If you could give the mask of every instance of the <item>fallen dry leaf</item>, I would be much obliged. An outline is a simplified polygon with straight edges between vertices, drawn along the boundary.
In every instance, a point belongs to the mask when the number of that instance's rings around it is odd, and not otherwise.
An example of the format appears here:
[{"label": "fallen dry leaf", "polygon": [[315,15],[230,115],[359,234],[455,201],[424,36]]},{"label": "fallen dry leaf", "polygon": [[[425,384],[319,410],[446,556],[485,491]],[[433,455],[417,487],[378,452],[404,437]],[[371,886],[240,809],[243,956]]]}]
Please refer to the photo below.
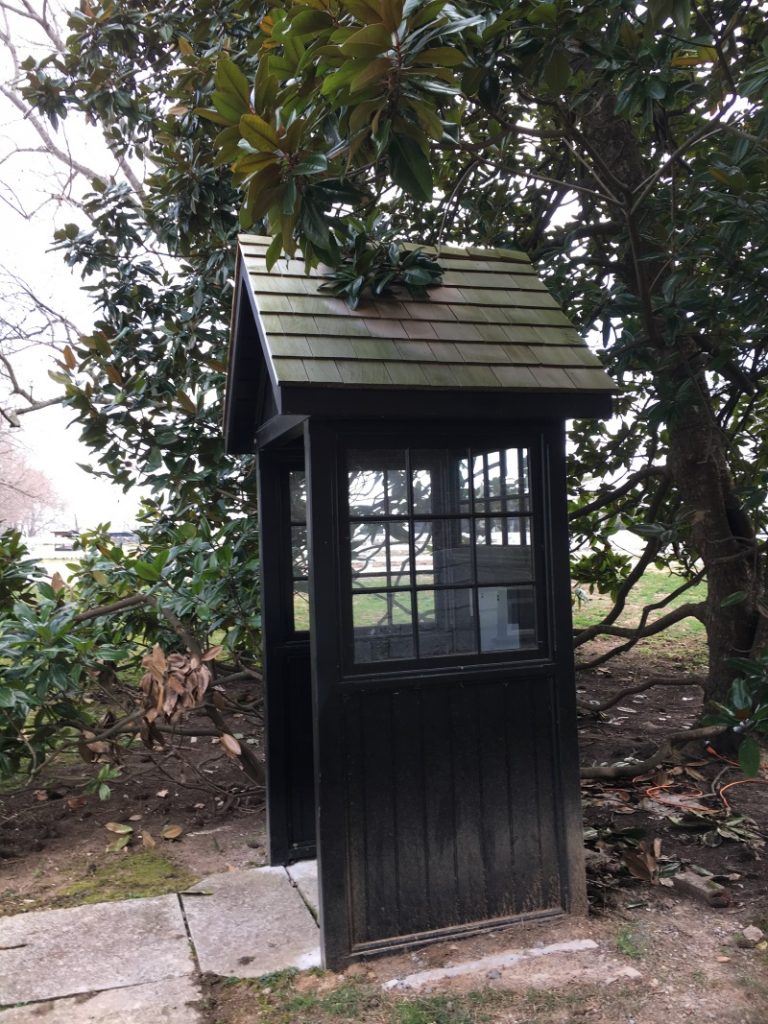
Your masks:
[{"label": "fallen dry leaf", "polygon": [[177,840],[183,833],[183,829],[180,825],[171,824],[163,827],[161,833],[162,838],[166,840]]},{"label": "fallen dry leaf", "polygon": [[134,831],[132,826],[125,823],[113,822],[107,822],[104,827],[108,830],[119,835],[129,835]]},{"label": "fallen dry leaf", "polygon": [[151,849],[156,847],[156,841],[148,831],[142,831],[141,835],[142,841],[142,845],[146,848]]},{"label": "fallen dry leaf", "polygon": [[225,733],[220,738],[220,744],[228,757],[233,758],[239,757],[241,753],[241,748],[240,744],[236,738],[230,734]]}]

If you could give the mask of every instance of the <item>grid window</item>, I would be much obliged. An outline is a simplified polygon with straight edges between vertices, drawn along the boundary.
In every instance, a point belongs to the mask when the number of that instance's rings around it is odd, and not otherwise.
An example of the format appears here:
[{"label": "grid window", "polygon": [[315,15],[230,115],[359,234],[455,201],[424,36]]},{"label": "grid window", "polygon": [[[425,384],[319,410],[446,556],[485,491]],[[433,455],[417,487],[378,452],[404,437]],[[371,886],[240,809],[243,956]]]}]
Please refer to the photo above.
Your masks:
[{"label": "grid window", "polygon": [[292,469],[289,473],[289,492],[291,551],[292,605],[294,631],[305,631],[309,629],[309,589],[308,585],[309,569],[307,526],[307,504],[305,471]]},{"label": "grid window", "polygon": [[451,657],[464,654],[530,650],[538,646],[533,540],[533,525],[528,451],[523,448],[352,449],[348,454],[349,544],[354,662],[360,664],[402,659]]}]

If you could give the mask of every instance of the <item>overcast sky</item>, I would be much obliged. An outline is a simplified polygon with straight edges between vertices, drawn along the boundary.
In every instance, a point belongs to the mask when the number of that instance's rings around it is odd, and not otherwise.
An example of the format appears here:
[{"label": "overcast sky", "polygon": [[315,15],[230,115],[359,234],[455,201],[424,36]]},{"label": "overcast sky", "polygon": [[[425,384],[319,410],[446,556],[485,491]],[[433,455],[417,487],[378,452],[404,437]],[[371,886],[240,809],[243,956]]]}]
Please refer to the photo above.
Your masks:
[{"label": "overcast sky", "polygon": [[[57,187],[54,175],[62,169],[36,150],[41,142],[13,104],[0,94],[0,265],[22,278],[48,306],[70,318],[81,330],[88,331],[93,317],[77,277],[66,267],[60,254],[50,252],[54,230],[70,220],[85,225],[85,217],[68,204],[50,201],[49,196]],[[92,453],[78,441],[79,427],[71,424],[73,413],[57,406],[21,417],[23,426],[14,435],[25,451],[28,461],[49,478],[66,507],[58,526],[86,528],[108,520],[118,529],[132,525],[139,499],[104,481],[98,480],[78,467],[78,463],[92,463]],[[55,396],[61,389],[47,375],[54,368],[55,352],[38,347],[13,361],[20,381],[40,400]],[[59,145],[69,144],[76,156],[81,148],[89,165],[109,172],[112,162],[95,133],[68,118],[66,140],[61,132],[54,136]],[[21,59],[34,49],[27,27],[18,30],[18,51]],[[0,72],[6,82],[13,71],[8,53],[0,54]],[[0,299],[7,307],[10,301],[6,292]],[[16,148],[34,151],[13,153]],[[82,193],[85,182],[77,186]]]}]

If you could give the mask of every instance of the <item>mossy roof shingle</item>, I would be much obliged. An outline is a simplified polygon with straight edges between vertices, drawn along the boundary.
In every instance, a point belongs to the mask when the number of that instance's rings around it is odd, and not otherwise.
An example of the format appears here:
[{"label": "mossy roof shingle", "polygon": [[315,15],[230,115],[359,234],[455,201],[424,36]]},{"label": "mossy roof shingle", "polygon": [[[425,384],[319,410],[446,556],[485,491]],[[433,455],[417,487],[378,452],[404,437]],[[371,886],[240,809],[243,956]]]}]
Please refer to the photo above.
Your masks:
[{"label": "mossy roof shingle", "polygon": [[424,249],[435,256],[443,269],[443,285],[429,290],[429,298],[417,299],[401,293],[397,298],[366,303],[353,312],[343,300],[316,291],[323,277],[319,269],[305,276],[303,262],[282,259],[268,272],[264,258],[270,239],[246,234],[239,238],[239,255],[256,320],[260,322],[274,385],[362,388],[459,389],[561,393],[614,391],[615,386],[536,274],[526,254],[510,250],[444,247]]}]

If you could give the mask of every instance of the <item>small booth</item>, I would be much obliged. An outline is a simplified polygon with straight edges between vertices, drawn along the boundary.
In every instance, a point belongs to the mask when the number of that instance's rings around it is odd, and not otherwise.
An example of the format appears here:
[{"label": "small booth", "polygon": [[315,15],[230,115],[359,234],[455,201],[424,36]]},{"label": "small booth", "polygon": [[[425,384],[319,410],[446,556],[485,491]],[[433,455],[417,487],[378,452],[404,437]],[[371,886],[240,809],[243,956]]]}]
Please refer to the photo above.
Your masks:
[{"label": "small booth", "polygon": [[273,865],[317,856],[323,957],[335,969],[361,956],[526,919],[584,911],[585,898],[575,712],[565,485],[565,419],[609,416],[613,385],[519,251],[444,248],[432,250],[444,271],[443,284],[421,300],[401,294],[350,310],[343,301],[318,293],[319,274],[305,276],[302,263],[282,261],[266,271],[267,238],[240,237],[225,427],[229,453],[258,453],[269,849]]}]

